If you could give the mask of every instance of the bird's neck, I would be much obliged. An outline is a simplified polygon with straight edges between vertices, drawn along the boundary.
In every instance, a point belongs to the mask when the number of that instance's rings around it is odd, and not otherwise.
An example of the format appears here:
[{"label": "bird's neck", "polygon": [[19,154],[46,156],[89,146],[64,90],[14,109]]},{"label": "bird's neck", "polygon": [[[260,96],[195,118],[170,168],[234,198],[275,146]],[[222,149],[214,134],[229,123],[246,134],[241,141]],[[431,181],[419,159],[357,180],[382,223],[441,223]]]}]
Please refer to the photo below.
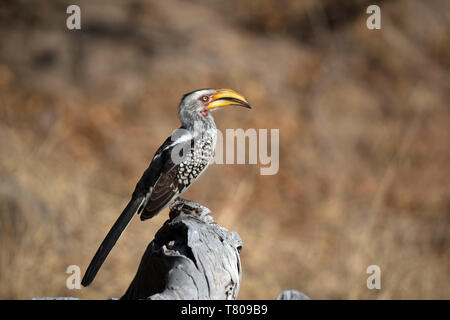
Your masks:
[{"label": "bird's neck", "polygon": [[192,131],[203,132],[209,130],[216,130],[216,126],[213,118],[211,114],[208,114],[205,116],[195,113],[190,113],[184,112],[186,113],[180,114],[180,118],[182,125],[182,127],[188,130]]},{"label": "bird's neck", "polygon": [[213,150],[215,150],[217,139],[217,129],[213,118],[211,114],[204,116],[200,114],[196,115],[191,113],[180,113],[180,119],[182,123],[181,128],[188,130],[192,138],[201,140],[205,139],[210,140]]}]

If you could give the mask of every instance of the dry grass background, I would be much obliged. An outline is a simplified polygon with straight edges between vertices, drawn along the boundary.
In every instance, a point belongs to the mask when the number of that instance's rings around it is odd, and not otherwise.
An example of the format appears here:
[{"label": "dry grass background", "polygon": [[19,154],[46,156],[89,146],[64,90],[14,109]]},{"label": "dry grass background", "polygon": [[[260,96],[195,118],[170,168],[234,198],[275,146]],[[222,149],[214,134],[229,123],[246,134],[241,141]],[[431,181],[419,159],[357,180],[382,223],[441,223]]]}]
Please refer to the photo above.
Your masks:
[{"label": "dry grass background", "polygon": [[[135,218],[110,255],[92,286],[79,291],[66,290],[66,267],[73,263],[85,269],[98,245],[128,200],[137,180],[161,142],[178,126],[177,105],[182,94],[201,87],[231,87],[244,93],[255,108],[249,113],[231,109],[215,114],[218,128],[280,128],[280,170],[276,176],[260,176],[258,165],[215,165],[184,195],[210,207],[217,222],[243,237],[241,299],[273,299],[282,289],[299,289],[314,298],[360,299],[450,298],[450,119],[449,96],[450,36],[450,6],[448,1],[383,1],[381,31],[369,31],[365,25],[367,1],[217,1],[78,1],[82,13],[82,32],[68,31],[65,27],[67,1],[2,1],[0,11],[0,298],[25,299],[37,296],[72,296],[101,299],[125,293],[147,244],[167,217],[167,209],[153,220],[142,223]],[[373,263],[382,268],[382,290],[373,292],[366,288],[366,268]]]}]

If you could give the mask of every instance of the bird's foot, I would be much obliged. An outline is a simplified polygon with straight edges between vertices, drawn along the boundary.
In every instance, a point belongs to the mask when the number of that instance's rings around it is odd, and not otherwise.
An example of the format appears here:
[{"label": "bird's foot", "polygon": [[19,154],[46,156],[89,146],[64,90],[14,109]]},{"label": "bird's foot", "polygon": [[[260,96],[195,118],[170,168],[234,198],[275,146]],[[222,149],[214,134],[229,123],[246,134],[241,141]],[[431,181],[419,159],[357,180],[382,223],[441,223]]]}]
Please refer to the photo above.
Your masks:
[{"label": "bird's foot", "polygon": [[202,206],[199,204],[193,201],[181,198],[182,197],[177,197],[172,203],[170,206],[170,210],[171,214],[173,212],[188,211],[197,215],[200,217],[204,217],[209,215],[211,212],[209,208]]}]

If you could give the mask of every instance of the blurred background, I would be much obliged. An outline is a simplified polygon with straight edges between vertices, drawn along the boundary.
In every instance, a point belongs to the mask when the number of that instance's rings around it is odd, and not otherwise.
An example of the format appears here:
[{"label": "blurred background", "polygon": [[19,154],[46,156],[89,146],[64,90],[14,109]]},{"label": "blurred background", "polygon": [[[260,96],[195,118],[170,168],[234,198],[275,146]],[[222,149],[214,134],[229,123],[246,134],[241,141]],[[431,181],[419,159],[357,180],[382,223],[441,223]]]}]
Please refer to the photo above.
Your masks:
[{"label": "blurred background", "polygon": [[[239,299],[273,299],[284,289],[298,289],[314,299],[450,299],[450,110],[449,106],[450,26],[450,1],[390,1],[336,0],[306,1],[285,0],[97,1],[0,1],[0,298],[23,299],[39,296],[70,296],[102,299],[122,296],[133,278],[145,248],[167,217],[168,208],[151,221],[134,220],[109,256],[91,287],[80,290],[66,289],[66,268],[74,263],[84,271],[101,241],[127,202],[138,179],[165,138],[178,126],[178,102],[184,93],[204,87],[229,87],[244,93],[254,108],[249,112],[231,108],[215,113],[218,128],[280,128],[280,169],[277,175],[261,176],[259,165],[213,165],[184,196],[210,207],[217,222],[228,229],[239,232],[244,242],[242,257],[243,276]],[[81,31],[66,29],[67,5],[76,3],[81,9]],[[373,3],[381,7],[381,30],[366,29],[366,8]],[[381,267],[382,290],[368,290],[366,268],[373,264]]]}]

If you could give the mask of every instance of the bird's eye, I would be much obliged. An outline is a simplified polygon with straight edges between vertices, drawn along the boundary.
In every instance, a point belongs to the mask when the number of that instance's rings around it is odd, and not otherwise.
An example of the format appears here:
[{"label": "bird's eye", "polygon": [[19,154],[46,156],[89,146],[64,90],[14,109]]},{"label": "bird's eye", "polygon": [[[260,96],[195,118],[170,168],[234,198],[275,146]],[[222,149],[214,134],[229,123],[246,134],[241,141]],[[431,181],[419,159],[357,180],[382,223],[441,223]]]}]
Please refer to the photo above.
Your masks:
[{"label": "bird's eye", "polygon": [[205,95],[201,97],[201,100],[205,102],[207,102],[209,99],[209,97]]}]

